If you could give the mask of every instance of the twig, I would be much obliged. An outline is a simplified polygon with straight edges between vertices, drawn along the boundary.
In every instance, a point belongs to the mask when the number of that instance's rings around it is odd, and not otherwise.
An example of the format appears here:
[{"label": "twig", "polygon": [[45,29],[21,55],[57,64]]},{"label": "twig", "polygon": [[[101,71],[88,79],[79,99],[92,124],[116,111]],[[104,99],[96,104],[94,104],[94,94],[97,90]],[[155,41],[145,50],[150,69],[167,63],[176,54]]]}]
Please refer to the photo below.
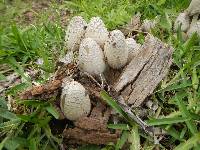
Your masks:
[{"label": "twig", "polygon": [[140,117],[133,113],[131,109],[125,102],[123,97],[122,96],[118,96],[117,101],[119,105],[120,105],[124,112],[126,112],[128,116],[136,122],[145,132],[152,136],[153,136],[153,127],[146,124],[147,123],[143,121]]}]

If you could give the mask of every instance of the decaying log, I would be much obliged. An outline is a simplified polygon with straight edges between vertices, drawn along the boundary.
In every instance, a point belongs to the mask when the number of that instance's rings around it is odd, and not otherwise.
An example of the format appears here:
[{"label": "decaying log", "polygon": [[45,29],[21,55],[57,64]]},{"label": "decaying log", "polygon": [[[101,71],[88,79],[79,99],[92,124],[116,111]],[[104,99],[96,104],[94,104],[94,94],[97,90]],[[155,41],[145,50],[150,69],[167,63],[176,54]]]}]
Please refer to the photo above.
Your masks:
[{"label": "decaying log", "polygon": [[154,90],[162,79],[167,75],[170,65],[171,67],[172,61],[172,57],[173,48],[168,45],[167,45],[160,40],[156,38],[151,35],[147,35],[145,39],[145,42],[141,48],[138,54],[127,66],[123,71],[116,83],[114,85],[114,89],[122,95],[128,104],[132,104],[135,107],[139,106]]}]

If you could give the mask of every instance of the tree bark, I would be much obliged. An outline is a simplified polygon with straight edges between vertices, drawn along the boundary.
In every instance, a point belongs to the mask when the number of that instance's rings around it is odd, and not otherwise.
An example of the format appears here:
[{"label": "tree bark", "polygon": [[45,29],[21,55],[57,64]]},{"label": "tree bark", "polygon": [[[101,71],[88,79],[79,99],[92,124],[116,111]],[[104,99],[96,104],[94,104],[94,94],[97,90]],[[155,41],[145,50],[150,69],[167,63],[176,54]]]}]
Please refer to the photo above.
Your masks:
[{"label": "tree bark", "polygon": [[162,42],[162,41],[155,37],[151,35],[147,35],[145,39],[145,43],[143,45],[140,49],[137,55],[127,66],[123,71],[120,76],[116,83],[114,83],[114,89],[121,94],[127,103],[133,105],[133,107],[137,107],[141,105],[141,104],[148,96],[152,94],[154,90],[160,82],[167,74],[170,67],[172,63],[172,58],[173,48],[170,46]]}]

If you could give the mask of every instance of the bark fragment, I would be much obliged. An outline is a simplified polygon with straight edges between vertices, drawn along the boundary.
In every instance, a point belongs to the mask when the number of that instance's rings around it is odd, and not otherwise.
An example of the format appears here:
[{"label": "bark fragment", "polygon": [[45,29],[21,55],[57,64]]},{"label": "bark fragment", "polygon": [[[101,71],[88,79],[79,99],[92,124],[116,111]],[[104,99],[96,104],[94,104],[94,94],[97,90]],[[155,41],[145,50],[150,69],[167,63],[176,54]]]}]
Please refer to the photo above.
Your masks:
[{"label": "bark fragment", "polygon": [[118,80],[114,85],[114,89],[118,92],[120,92],[129,105],[130,104],[131,104],[136,107],[140,105],[146,98],[146,97],[150,95],[160,82],[167,74],[170,66],[171,66],[172,62],[172,55],[173,49],[169,46],[163,43],[163,42],[156,38],[151,35],[147,35],[145,42],[141,48],[139,53],[138,54],[129,64],[124,70]]},{"label": "bark fragment", "polygon": [[66,64],[68,65],[63,65],[56,71],[54,76],[52,80],[49,81],[45,84],[40,85],[31,87],[31,88],[19,94],[20,99],[32,99],[36,98],[43,99],[47,99],[57,95],[58,94],[58,90],[61,88],[62,84],[62,80],[66,77],[70,75],[74,75],[76,71],[77,73],[77,67],[73,64]]},{"label": "bark fragment", "polygon": [[64,130],[63,134],[66,139],[67,143],[74,144],[83,144],[87,143],[100,145],[101,144],[107,144],[111,142],[117,143],[116,142],[119,136],[117,135],[119,134],[113,134],[108,132],[104,132],[93,130],[83,130],[79,128],[72,128],[74,129],[68,128],[70,129]]}]

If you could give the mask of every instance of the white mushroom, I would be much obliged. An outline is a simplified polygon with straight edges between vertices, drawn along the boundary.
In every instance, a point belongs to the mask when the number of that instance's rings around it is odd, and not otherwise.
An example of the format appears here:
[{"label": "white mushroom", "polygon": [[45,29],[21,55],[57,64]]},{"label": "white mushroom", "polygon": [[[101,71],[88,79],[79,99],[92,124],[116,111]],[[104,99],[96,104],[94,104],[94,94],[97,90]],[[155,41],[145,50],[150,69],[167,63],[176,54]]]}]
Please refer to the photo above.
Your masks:
[{"label": "white mushroom", "polygon": [[192,0],[188,8],[187,7],[187,12],[188,12],[190,16],[194,16],[196,14],[200,14],[200,0]]},{"label": "white mushroom", "polygon": [[142,30],[146,32],[148,32],[153,28],[155,28],[157,21],[155,20],[151,20],[145,19],[143,22],[142,26]]},{"label": "white mushroom", "polygon": [[174,30],[177,31],[179,26],[181,26],[181,31],[186,32],[188,29],[190,24],[190,20],[188,15],[185,11],[184,13],[180,13],[176,20],[174,24]]},{"label": "white mushroom", "polygon": [[95,17],[91,18],[91,19],[86,30],[85,37],[87,38],[91,38],[95,40],[101,47],[103,47],[105,42],[108,38],[108,36],[109,32],[108,32],[106,27],[105,26],[105,25],[102,20],[98,17]]},{"label": "white mushroom", "polygon": [[86,91],[84,87],[79,83],[75,81],[67,79],[68,80],[64,81],[63,86],[61,97],[60,105],[61,109],[65,116],[67,118],[70,120],[76,120],[80,118],[80,117],[87,116],[89,113],[91,108],[91,104],[89,96]]},{"label": "white mushroom", "polygon": [[110,67],[115,68],[113,69],[118,69],[126,65],[128,58],[128,50],[126,42],[125,37],[121,31],[119,30],[115,30],[111,32],[110,35],[109,39],[107,40],[104,46],[104,53],[108,63]]},{"label": "white mushroom", "polygon": [[77,16],[73,17],[69,23],[66,33],[65,39],[68,50],[75,51],[79,49],[79,46],[81,41],[84,36],[85,32],[85,29],[87,25],[86,21],[80,16]]},{"label": "white mushroom", "polygon": [[104,55],[102,50],[98,44],[97,43],[97,42],[90,38],[85,38],[81,43],[79,51],[79,55],[78,58],[79,62],[78,63],[80,70],[87,72],[92,75],[99,75],[103,73],[105,69]]},{"label": "white mushroom", "polygon": [[192,34],[196,32],[198,35],[199,37],[200,35],[200,21],[196,21],[198,22],[191,24],[191,25],[187,33],[188,37],[191,37]]},{"label": "white mushroom", "polygon": [[141,44],[136,43],[136,41],[132,38],[128,38],[127,37],[126,42],[128,49],[128,62],[130,62],[134,57],[135,56],[136,56],[139,51],[139,49],[141,46]]},{"label": "white mushroom", "polygon": [[197,19],[198,20],[200,13],[200,0],[192,0],[189,6],[186,10],[186,12],[190,15],[188,16],[192,16],[192,20],[191,24],[192,26],[195,22],[196,24]]}]

